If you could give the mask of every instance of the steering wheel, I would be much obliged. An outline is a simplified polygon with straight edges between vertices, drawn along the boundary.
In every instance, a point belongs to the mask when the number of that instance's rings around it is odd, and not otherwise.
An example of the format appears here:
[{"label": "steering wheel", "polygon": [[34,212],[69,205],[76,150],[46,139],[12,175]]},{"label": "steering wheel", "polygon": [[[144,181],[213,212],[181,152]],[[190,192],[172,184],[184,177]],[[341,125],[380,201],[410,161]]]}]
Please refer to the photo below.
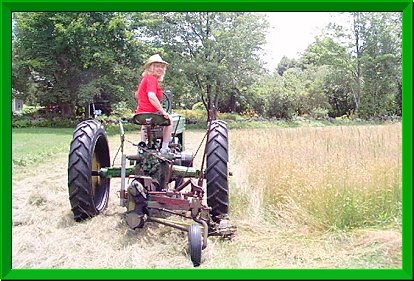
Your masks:
[{"label": "steering wheel", "polygon": [[169,113],[171,112],[172,106],[172,100],[171,102],[172,97],[168,95],[164,92],[163,93],[163,97],[162,95],[161,101],[163,108]]}]

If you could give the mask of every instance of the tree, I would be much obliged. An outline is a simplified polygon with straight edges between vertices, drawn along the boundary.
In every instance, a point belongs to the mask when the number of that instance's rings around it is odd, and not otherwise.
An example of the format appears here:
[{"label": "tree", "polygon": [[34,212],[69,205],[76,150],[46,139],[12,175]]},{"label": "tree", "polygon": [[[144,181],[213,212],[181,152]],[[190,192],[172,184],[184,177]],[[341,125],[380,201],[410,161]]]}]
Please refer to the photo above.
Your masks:
[{"label": "tree", "polygon": [[[316,82],[321,92],[319,92],[319,108],[328,109],[331,116],[340,116],[352,112],[355,108],[355,100],[350,100],[350,96],[354,91],[353,61],[347,50],[347,48],[338,42],[335,37],[325,35],[321,36],[317,36],[312,44],[309,45],[300,59],[300,63],[311,75],[315,75],[313,79],[318,78],[318,82]],[[313,87],[315,92],[318,87]],[[325,98],[321,98],[322,94]]]},{"label": "tree", "polygon": [[298,66],[298,63],[295,59],[291,59],[285,56],[283,56],[280,61],[277,67],[277,73],[281,76],[283,76],[283,73],[287,70],[291,68],[294,68]]},{"label": "tree", "polygon": [[342,33],[337,38],[345,39],[343,44],[347,49],[350,55],[349,71],[351,71],[353,84],[343,83],[351,86],[352,94],[355,105],[355,111],[364,117],[368,117],[385,114],[397,114],[400,112],[401,74],[401,13],[385,12],[352,12],[350,26],[344,29]]},{"label": "tree", "polygon": [[314,66],[328,66],[329,70],[325,78],[324,91],[329,100],[331,107],[331,115],[335,116],[346,114],[357,113],[364,117],[380,115],[399,114],[400,110],[401,82],[401,13],[375,13],[371,12],[363,13],[351,13],[351,20],[349,28],[333,25],[328,26],[327,32],[322,36],[317,37],[314,41],[305,51],[299,62],[304,69]]},{"label": "tree", "polygon": [[[286,84],[286,77],[282,77],[277,73],[272,74],[274,75],[269,76],[265,76],[261,78],[258,82],[256,86],[256,90],[259,96],[263,97],[264,103],[264,108],[263,112],[270,117],[289,119],[295,114],[295,96],[287,89],[290,88]],[[286,71],[287,78],[290,76],[290,72],[294,71],[294,69],[290,69]]]},{"label": "tree", "polygon": [[[44,105],[50,103],[59,103],[68,104],[71,110],[67,115],[73,115],[75,105],[85,105],[93,100],[93,96],[101,92],[108,93],[112,103],[124,100],[134,103],[133,93],[138,82],[139,73],[135,71],[136,66],[143,64],[143,57],[147,56],[146,49],[135,36],[131,14],[124,14],[112,12],[21,12],[12,14],[16,20],[16,39],[13,45],[13,52],[17,55],[13,57],[13,77],[26,77],[28,73],[37,72],[44,80],[53,82],[53,88],[34,93],[37,101]],[[19,80],[15,79],[15,84],[23,84]]]},{"label": "tree", "polygon": [[359,109],[361,98],[361,82],[362,78],[361,69],[361,60],[363,48],[362,46],[363,42],[362,43],[361,33],[363,32],[364,26],[361,17],[362,13],[356,12],[355,13],[351,13],[353,17],[353,32],[355,43],[354,42],[355,61],[355,65],[354,78],[356,82],[356,86],[353,92],[354,99],[357,112]]},{"label": "tree", "polygon": [[399,110],[398,100],[398,96],[401,92],[401,13],[363,13],[360,19],[364,27],[361,32],[361,37],[363,41],[361,61],[361,71],[364,81],[363,89],[365,94],[361,97],[361,113],[365,116],[373,116],[397,114]]},{"label": "tree", "polygon": [[260,74],[263,68],[260,59],[261,46],[265,41],[265,34],[268,24],[262,16],[251,13],[186,12],[182,13],[172,13],[156,13],[152,15],[156,22],[156,28],[149,27],[150,43],[162,46],[171,62],[170,76],[176,75],[182,78],[180,88],[182,96],[196,96],[198,100],[202,100],[206,107],[210,108],[215,107],[222,111],[240,111],[249,106],[249,88]]}]

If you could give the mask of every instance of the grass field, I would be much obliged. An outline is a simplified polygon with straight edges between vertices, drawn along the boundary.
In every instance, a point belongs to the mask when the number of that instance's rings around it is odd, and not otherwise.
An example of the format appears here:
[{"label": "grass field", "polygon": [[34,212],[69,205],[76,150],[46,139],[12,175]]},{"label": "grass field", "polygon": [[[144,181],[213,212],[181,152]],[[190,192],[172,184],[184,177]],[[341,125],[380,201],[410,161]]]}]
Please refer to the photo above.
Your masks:
[{"label": "grass field", "polygon": [[247,171],[245,180],[247,184],[239,184],[240,189],[235,200],[244,200],[244,203],[236,204],[236,211],[242,212],[261,217],[277,224],[284,222],[301,226],[305,225],[312,230],[343,230],[359,227],[367,227],[401,222],[401,127],[397,125],[385,125],[383,126],[369,126],[300,128],[241,130],[232,131],[232,154],[238,166]]},{"label": "grass field", "polygon": [[[202,268],[402,268],[401,218],[401,123],[372,126],[348,126],[242,129],[231,129],[229,133],[230,151],[230,203],[231,219],[238,229],[236,237],[230,244],[210,237],[208,247],[203,252]],[[72,129],[12,129],[12,158],[13,162],[12,189],[12,259],[14,268],[191,268],[183,233],[170,228],[150,224],[140,231],[131,231],[122,220],[123,209],[118,203],[119,181],[112,180],[110,202],[107,211],[94,219],[81,223],[75,223],[70,208],[67,187],[67,160]],[[189,130],[186,136],[186,149],[195,152],[204,136],[204,130]],[[119,146],[119,136],[112,134],[109,138],[112,160]],[[127,132],[127,140],[136,140],[137,132]],[[199,167],[199,157],[194,166]]]},{"label": "grass field", "polygon": [[24,166],[50,159],[55,153],[69,150],[69,144],[71,140],[73,129],[69,128],[22,128],[20,129],[13,129],[12,134],[12,161],[13,165]]}]

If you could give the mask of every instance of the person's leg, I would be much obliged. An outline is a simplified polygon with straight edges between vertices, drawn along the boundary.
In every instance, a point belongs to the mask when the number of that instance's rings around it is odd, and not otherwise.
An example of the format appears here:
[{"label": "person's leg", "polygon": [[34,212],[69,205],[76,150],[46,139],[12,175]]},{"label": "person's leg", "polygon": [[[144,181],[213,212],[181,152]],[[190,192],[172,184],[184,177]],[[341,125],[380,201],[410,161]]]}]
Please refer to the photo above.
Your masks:
[{"label": "person's leg", "polygon": [[169,116],[170,120],[170,125],[163,128],[163,139],[162,148],[160,148],[164,151],[168,151],[169,148],[168,147],[171,137],[173,126],[173,124],[171,116]]},{"label": "person's leg", "polygon": [[147,141],[146,132],[146,126],[142,125],[141,128],[141,141],[145,142]]}]

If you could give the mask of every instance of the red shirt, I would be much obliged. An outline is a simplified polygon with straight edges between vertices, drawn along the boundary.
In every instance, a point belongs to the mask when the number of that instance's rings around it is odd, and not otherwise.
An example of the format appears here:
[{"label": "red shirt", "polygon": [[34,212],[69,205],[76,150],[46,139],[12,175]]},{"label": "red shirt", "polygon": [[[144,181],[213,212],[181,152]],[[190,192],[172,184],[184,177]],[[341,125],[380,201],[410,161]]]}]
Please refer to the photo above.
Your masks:
[{"label": "red shirt", "polygon": [[157,110],[151,103],[149,99],[148,94],[150,92],[154,92],[160,101],[163,93],[162,90],[159,85],[158,79],[155,76],[151,75],[145,75],[142,79],[135,93],[138,103],[137,101],[137,106],[136,113],[147,112],[157,112]]}]

